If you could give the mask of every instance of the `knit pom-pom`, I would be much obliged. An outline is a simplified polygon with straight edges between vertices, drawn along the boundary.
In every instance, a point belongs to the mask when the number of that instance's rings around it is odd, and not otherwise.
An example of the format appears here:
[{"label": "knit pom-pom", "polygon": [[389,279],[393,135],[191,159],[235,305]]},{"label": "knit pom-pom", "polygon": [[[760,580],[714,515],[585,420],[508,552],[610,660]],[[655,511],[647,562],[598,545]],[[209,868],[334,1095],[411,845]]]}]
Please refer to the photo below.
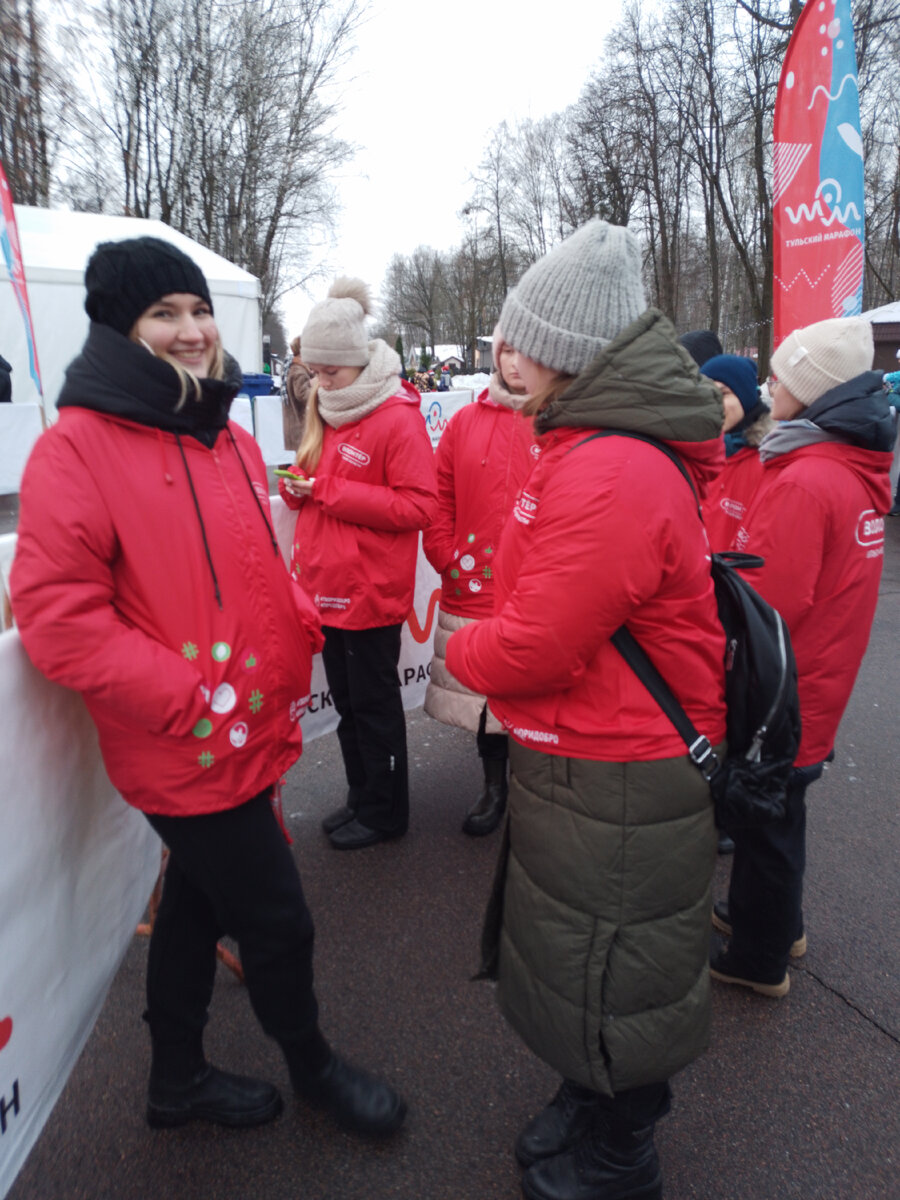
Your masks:
[{"label": "knit pom-pom", "polygon": [[369,315],[372,311],[372,301],[369,287],[363,280],[355,277],[342,276],[336,279],[329,289],[328,297],[335,299],[349,298],[357,301],[363,310],[364,314]]}]

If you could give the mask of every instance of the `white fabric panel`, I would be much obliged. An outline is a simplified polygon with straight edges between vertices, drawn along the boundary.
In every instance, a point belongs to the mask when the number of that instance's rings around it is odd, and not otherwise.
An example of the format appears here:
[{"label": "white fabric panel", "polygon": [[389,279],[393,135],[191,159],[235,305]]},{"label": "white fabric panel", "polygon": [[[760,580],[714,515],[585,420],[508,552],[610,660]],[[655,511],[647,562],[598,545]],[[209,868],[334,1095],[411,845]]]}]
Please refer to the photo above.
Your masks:
[{"label": "white fabric panel", "polygon": [[42,410],[39,404],[18,404],[2,403],[0,407],[0,494],[17,493],[26,461],[35,442],[42,431]]},{"label": "white fabric panel", "polygon": [[88,1037],[155,882],[160,865],[160,843],[143,816],[123,803],[107,778],[100,756],[95,729],[79,696],[48,681],[32,667],[14,630],[0,635],[0,760],[3,764],[3,786],[0,790],[0,995],[0,1103],[5,1124],[0,1157],[0,1196],[5,1195],[54,1105]]}]

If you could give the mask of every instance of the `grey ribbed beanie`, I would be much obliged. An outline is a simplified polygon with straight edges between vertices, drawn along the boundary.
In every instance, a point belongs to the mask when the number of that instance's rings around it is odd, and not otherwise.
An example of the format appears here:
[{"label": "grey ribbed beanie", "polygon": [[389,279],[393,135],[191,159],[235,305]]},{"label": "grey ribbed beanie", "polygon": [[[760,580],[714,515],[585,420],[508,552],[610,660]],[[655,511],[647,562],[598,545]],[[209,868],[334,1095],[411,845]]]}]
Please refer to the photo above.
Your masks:
[{"label": "grey ribbed beanie", "polygon": [[874,358],[874,341],[871,323],[863,317],[827,319],[794,331],[783,340],[772,355],[771,365],[774,375],[799,402],[807,407],[829,390],[871,369]]},{"label": "grey ribbed beanie", "polygon": [[528,269],[515,289],[507,295],[499,320],[504,339],[523,355],[557,371],[577,376],[599,352],[647,308],[641,277],[641,252],[636,237],[627,229],[598,219],[588,222]]}]

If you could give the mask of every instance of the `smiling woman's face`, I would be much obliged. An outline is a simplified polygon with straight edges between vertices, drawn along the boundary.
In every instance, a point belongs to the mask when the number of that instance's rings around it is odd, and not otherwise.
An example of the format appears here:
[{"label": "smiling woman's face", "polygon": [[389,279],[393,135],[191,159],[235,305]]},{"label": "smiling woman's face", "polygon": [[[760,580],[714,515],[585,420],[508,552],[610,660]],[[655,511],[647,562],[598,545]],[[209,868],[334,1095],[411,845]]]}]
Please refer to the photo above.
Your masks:
[{"label": "smiling woman's face", "polygon": [[131,340],[144,342],[154,354],[172,359],[200,379],[207,377],[215,360],[218,337],[218,330],[209,304],[199,296],[186,293],[172,293],[164,296],[146,309],[131,330]]}]

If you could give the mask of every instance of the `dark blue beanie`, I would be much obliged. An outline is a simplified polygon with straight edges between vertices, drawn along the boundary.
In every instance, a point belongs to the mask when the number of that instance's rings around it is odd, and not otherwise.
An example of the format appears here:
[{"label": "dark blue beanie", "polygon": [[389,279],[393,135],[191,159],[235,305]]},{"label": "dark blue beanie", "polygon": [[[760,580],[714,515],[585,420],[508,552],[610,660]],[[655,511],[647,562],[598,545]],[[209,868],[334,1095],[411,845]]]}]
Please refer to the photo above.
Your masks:
[{"label": "dark blue beanie", "polygon": [[751,412],[759,403],[759,390],[756,365],[750,359],[735,355],[722,354],[710,358],[700,366],[700,373],[707,378],[719,381],[726,385],[738,398],[745,414]]}]

